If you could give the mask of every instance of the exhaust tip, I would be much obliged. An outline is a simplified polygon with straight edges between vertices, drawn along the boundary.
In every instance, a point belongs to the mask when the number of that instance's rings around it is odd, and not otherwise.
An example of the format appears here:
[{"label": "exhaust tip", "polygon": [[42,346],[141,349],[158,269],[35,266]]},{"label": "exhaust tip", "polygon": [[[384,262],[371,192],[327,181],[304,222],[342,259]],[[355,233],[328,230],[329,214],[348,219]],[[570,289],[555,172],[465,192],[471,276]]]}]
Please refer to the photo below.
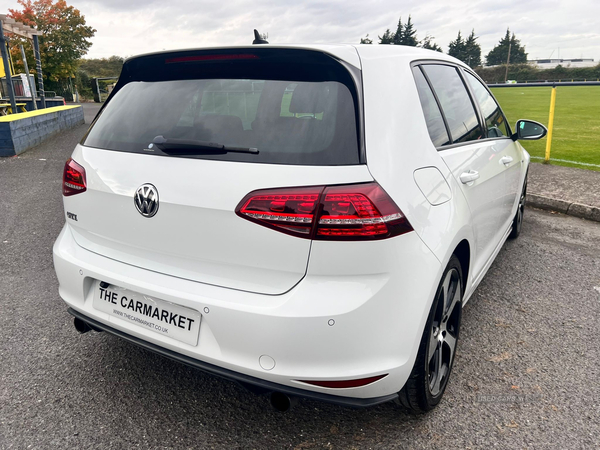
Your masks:
[{"label": "exhaust tip", "polygon": [[285,412],[291,409],[297,402],[297,397],[291,397],[283,393],[279,392],[272,392],[270,396],[270,403],[272,407],[276,410],[280,412]]},{"label": "exhaust tip", "polygon": [[85,322],[78,318],[74,318],[74,325],[76,330],[81,334],[85,333],[91,330],[91,327]]}]

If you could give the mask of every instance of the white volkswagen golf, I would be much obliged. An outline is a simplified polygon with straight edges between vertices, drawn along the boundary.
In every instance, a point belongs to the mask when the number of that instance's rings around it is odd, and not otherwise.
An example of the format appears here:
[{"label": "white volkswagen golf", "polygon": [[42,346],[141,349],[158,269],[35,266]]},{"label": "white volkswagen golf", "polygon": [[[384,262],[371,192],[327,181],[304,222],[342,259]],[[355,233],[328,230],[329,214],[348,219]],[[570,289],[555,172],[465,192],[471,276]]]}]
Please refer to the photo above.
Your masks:
[{"label": "white volkswagen golf", "polygon": [[116,87],[64,168],[63,191],[66,223],[54,246],[54,260],[61,293],[79,331],[106,331],[151,350],[271,395],[272,404],[283,411],[296,395],[359,407],[394,400],[419,413],[439,404],[450,375],[459,337],[461,311],[509,236],[519,235],[522,222],[529,156],[517,139],[539,139],[547,133],[542,124],[519,120],[514,134],[495,99],[473,71],[457,60],[437,52],[399,46],[371,45],[330,45],[296,46],[263,45],[154,53],[127,59]]}]

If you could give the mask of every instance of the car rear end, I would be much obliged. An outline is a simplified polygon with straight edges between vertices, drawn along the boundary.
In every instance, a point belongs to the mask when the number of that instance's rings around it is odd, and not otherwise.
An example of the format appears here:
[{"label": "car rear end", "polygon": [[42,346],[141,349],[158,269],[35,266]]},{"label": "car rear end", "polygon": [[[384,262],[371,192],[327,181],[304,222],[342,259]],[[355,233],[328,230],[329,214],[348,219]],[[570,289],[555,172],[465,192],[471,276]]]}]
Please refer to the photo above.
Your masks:
[{"label": "car rear end", "polygon": [[364,140],[361,67],[354,48],[258,47],[156,53],[128,60],[113,93],[64,168],[63,191],[66,223],[53,249],[61,296],[74,316],[98,330],[105,330],[151,349],[212,372],[266,389],[359,405],[373,404],[394,398],[411,372],[439,263],[415,233],[405,215],[369,171]]}]

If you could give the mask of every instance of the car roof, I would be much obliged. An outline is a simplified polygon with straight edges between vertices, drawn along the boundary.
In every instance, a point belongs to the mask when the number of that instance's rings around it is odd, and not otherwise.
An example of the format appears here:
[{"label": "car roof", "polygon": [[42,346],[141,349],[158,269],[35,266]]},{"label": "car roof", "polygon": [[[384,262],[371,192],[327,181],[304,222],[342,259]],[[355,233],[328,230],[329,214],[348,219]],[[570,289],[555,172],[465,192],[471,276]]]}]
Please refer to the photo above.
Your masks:
[{"label": "car roof", "polygon": [[401,60],[404,59],[408,63],[419,60],[432,60],[445,61],[465,67],[468,67],[461,61],[444,53],[418,47],[398,45],[361,44],[354,46],[363,61],[373,58],[389,57],[392,56]]},{"label": "car roof", "polygon": [[[320,51],[329,54],[357,67],[361,69],[361,59],[378,58],[384,56],[393,56],[399,58],[406,58],[407,62],[411,62],[415,60],[425,60],[430,59],[443,60],[464,66],[464,63],[443,53],[421,48],[408,46],[396,45],[361,44],[357,45],[351,44],[260,44],[258,48],[289,49],[299,49]],[[178,49],[160,51],[137,55],[126,59],[127,62],[143,57],[164,54],[171,54],[181,52],[213,50],[225,50],[238,49],[243,50],[256,49],[258,45],[224,46]]]}]

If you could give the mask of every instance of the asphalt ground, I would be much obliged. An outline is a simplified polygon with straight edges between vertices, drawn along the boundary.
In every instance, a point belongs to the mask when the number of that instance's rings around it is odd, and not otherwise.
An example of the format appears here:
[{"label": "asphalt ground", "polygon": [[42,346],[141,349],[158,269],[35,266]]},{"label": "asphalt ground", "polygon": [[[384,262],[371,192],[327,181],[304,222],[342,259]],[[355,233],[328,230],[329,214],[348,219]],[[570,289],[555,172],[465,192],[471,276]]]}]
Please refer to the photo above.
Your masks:
[{"label": "asphalt ground", "polygon": [[[77,334],[58,294],[50,249],[62,226],[61,176],[64,163],[88,126],[81,126],[52,139],[18,157],[0,159],[0,448],[9,449],[250,448],[267,449],[290,448],[412,448],[590,449],[600,447],[600,332],[600,223],[527,208],[522,236],[506,244],[464,311],[460,343],[454,370],[444,399],[436,410],[424,416],[410,416],[393,402],[368,409],[351,409],[303,399],[287,414],[271,410],[266,397],[253,395],[230,381],[225,381],[156,355],[104,333]],[[88,124],[98,105],[85,105]]]}]

